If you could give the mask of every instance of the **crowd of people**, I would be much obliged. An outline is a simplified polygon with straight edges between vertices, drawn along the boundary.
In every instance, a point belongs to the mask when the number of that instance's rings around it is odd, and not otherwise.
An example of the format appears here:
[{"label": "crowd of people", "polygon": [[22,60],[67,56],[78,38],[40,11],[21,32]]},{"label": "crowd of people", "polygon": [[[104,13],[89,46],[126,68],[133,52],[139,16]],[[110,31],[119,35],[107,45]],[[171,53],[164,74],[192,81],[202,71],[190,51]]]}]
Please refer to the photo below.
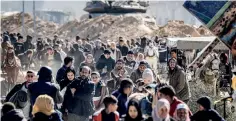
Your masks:
[{"label": "crowd of people", "polygon": [[[2,71],[7,74],[6,80],[9,84],[10,89],[1,108],[2,112],[1,121],[91,121],[185,121],[225,121],[211,106],[211,99],[206,96],[199,98],[196,103],[198,104],[199,110],[193,114],[188,106],[191,95],[188,82],[185,76],[186,75],[184,62],[176,56],[176,51],[171,51],[171,59],[168,60],[169,71],[167,80],[159,80],[157,74],[157,66],[159,55],[157,46],[159,43],[157,36],[154,40],[150,40],[144,37],[139,40],[133,40],[128,41],[121,37],[118,40],[118,44],[114,41],[103,41],[99,39],[95,41],[90,41],[89,38],[84,39],[76,36],[75,40],[60,40],[56,34],[53,40],[41,38],[38,38],[36,44],[33,44],[31,36],[27,36],[25,43],[24,38],[19,34],[4,32],[2,35],[1,47],[2,53]],[[17,79],[19,70],[26,70],[25,82],[21,83],[17,83]]]}]

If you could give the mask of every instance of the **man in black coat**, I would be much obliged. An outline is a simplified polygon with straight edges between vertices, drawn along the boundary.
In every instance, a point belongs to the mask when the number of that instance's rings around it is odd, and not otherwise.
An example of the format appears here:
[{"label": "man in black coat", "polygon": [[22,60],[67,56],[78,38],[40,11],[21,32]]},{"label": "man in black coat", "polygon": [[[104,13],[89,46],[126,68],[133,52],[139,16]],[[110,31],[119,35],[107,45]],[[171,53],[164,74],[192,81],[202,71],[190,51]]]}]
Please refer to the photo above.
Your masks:
[{"label": "man in black coat", "polygon": [[67,89],[64,97],[65,99],[63,103],[62,110],[62,112],[68,114],[68,120],[66,121],[89,121],[89,116],[91,116],[94,112],[95,109],[94,108],[93,97],[95,93],[95,89],[94,82],[91,81],[90,77],[91,71],[89,67],[88,66],[84,66],[80,68],[80,77],[79,77],[69,85]]},{"label": "man in black coat", "polygon": [[190,117],[191,121],[225,121],[215,110],[211,108],[211,101],[209,97],[202,97],[198,99],[197,102],[199,105],[199,111],[197,112],[192,116],[191,115],[191,119]]},{"label": "man in black coat", "polygon": [[18,40],[14,45],[16,57],[17,56],[20,54],[25,52],[24,43],[23,42],[23,38],[24,37],[20,36],[19,35]]},{"label": "man in black coat", "polygon": [[67,69],[72,67],[73,62],[73,58],[71,57],[66,57],[64,60],[64,65],[57,71],[56,80],[59,84],[61,80],[65,78],[65,73]]},{"label": "man in black coat", "polygon": [[[21,90],[26,92],[27,94],[28,86],[28,85],[32,83],[34,79],[35,75],[36,74],[32,71],[27,71],[26,75],[25,79],[26,77],[26,81],[24,83],[15,85],[9,93],[7,94],[5,102],[11,101],[10,100],[11,97],[12,99],[13,95],[14,95],[19,91]],[[29,100],[28,100],[25,106],[22,110],[24,115],[27,120],[29,119],[30,108],[30,104]]]},{"label": "man in black coat", "polygon": [[31,43],[32,41],[32,37],[28,35],[25,42],[24,43],[24,47],[26,52],[28,49],[35,49],[35,46]]},{"label": "man in black coat", "polygon": [[102,55],[101,56],[98,61],[96,67],[99,72],[100,73],[102,77],[108,76],[109,79],[110,77],[110,72],[114,69],[115,65],[115,60],[111,57],[111,53],[110,50],[104,50],[104,54]]},{"label": "man in black coat", "polygon": [[36,98],[40,95],[46,94],[50,96],[54,99],[55,104],[58,104],[63,102],[63,98],[59,91],[60,91],[60,89],[59,85],[51,82],[52,80],[52,72],[50,67],[44,66],[45,67],[41,67],[38,73],[39,79],[38,77],[38,82],[35,82],[29,85],[28,88],[28,94],[30,98],[30,101],[31,105],[34,105]]}]

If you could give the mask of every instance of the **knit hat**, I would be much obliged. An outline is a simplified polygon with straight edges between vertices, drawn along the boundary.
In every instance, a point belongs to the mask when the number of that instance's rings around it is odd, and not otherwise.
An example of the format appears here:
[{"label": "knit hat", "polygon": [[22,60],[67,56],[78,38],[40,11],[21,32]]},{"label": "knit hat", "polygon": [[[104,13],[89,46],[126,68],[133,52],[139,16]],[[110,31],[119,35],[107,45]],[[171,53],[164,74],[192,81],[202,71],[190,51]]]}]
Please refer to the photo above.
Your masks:
[{"label": "knit hat", "polygon": [[197,100],[197,103],[204,107],[206,109],[211,109],[211,99],[209,97],[205,96],[200,98]]},{"label": "knit hat", "polygon": [[188,106],[186,104],[182,103],[180,103],[179,105],[178,103],[176,110],[180,109],[184,109],[188,110]]},{"label": "knit hat", "polygon": [[3,38],[4,43],[5,42],[10,40],[9,36],[7,35],[6,34]]},{"label": "knit hat", "polygon": [[106,49],[105,51],[104,49],[104,54],[111,54],[111,51]]},{"label": "knit hat", "polygon": [[128,51],[127,55],[128,54],[134,54],[134,52],[132,51]]}]

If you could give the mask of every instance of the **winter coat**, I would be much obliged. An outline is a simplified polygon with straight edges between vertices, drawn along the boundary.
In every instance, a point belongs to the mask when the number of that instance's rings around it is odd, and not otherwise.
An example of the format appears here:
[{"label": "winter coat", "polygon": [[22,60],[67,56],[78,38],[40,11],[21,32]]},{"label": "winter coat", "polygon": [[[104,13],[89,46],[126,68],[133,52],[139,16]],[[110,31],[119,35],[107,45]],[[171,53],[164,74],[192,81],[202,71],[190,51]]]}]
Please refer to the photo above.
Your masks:
[{"label": "winter coat", "polygon": [[[93,121],[104,121],[103,117],[101,116],[104,116],[105,110],[106,109],[100,109],[102,110],[95,112],[97,113],[94,113],[93,117]],[[113,112],[109,114],[106,114],[112,117],[111,118],[113,119],[108,119],[106,120],[113,121],[119,121],[119,113],[117,112]]]},{"label": "winter coat", "polygon": [[215,110],[211,109],[207,110],[201,111],[199,111],[192,116],[190,117],[191,121],[225,121]]},{"label": "winter coat", "polygon": [[126,115],[126,109],[127,111],[126,104],[128,97],[126,94],[122,93],[121,89],[119,89],[115,91],[111,94],[116,97],[118,101],[118,107],[117,111],[119,112],[121,118],[125,113]]},{"label": "winter coat", "polygon": [[85,48],[90,52],[87,52],[92,54],[93,52],[93,47],[90,43],[86,43],[82,46]]},{"label": "winter coat", "polygon": [[123,60],[125,61],[125,65],[133,69],[135,67],[136,61],[134,61],[136,60],[128,61],[127,57],[124,57]]},{"label": "winter coat", "polygon": [[97,48],[94,48],[93,53],[93,57],[94,55],[95,62],[99,62],[98,61],[100,57],[103,53],[104,52],[104,48],[103,47],[99,48],[95,47]]},{"label": "winter coat", "polygon": [[116,61],[122,57],[122,55],[121,51],[117,48],[115,50],[111,49],[109,49],[111,52],[111,57],[115,59]]},{"label": "winter coat", "polygon": [[136,81],[141,78],[142,78],[142,73],[143,72],[139,71],[139,69],[137,69],[131,73],[130,79],[136,84]]},{"label": "winter coat", "polygon": [[[64,96],[64,100],[65,99],[62,106],[63,111],[61,112],[65,112],[65,109],[67,109],[69,114],[70,113],[75,114],[79,116],[83,116],[87,117],[93,114],[95,109],[94,108],[93,99],[95,92],[95,88],[94,83],[87,78],[88,79],[83,79],[80,77],[79,77],[69,85],[68,86]],[[73,97],[71,90],[73,88],[77,89],[76,90]]]},{"label": "winter coat", "polygon": [[65,77],[66,74],[65,73],[68,67],[67,67],[64,65],[57,71],[56,80],[59,84],[61,80],[67,77]]},{"label": "winter coat", "polygon": [[171,72],[169,72],[169,84],[175,89],[176,95],[178,98],[179,99],[185,101],[183,100],[188,100],[190,97],[190,93],[189,84],[185,76],[185,72],[184,71],[181,67],[177,66],[176,67],[171,74]]},{"label": "winter coat", "polygon": [[22,43],[17,42],[14,44],[14,48],[16,56],[19,56],[17,55],[25,52],[24,44]]},{"label": "winter coat", "polygon": [[40,112],[39,112],[34,115],[36,116],[34,116],[32,121],[63,121],[59,114],[57,112],[53,113],[49,116],[44,114]]},{"label": "winter coat", "polygon": [[24,83],[15,85],[7,95],[5,101],[6,102],[8,102],[11,97],[18,91],[27,83],[25,81]]},{"label": "winter coat", "polygon": [[78,66],[79,68],[79,66],[85,59],[84,53],[80,50],[79,49],[77,50],[72,49],[71,52],[71,56],[75,57],[74,58],[74,66],[76,67],[75,69],[76,71]]},{"label": "winter coat", "polygon": [[55,104],[61,103],[63,102],[63,98],[59,91],[60,91],[60,88],[58,84],[52,83],[46,80],[40,79],[39,78],[38,82],[35,82],[29,85],[28,88],[28,94],[30,98],[31,105],[33,105],[35,102],[36,98],[40,95],[46,94],[50,96],[54,99]]},{"label": "winter coat", "polygon": [[121,52],[122,56],[126,56],[128,54],[129,48],[126,46],[119,46],[121,45],[117,46],[117,47]]},{"label": "winter coat", "polygon": [[[103,100],[105,97],[105,96],[109,95],[109,92],[107,87],[104,82],[100,81],[96,86],[95,84],[95,94],[93,98],[94,105],[96,110],[98,110],[102,108],[103,106]],[[98,97],[100,97],[100,99],[96,100],[97,99],[94,99]]]},{"label": "winter coat", "polygon": [[28,49],[35,49],[35,45],[33,45],[30,41],[26,41],[25,43],[24,41],[24,46],[26,52]]},{"label": "winter coat", "polygon": [[66,78],[64,79],[63,79],[59,82],[60,88],[60,90],[62,90],[72,82],[73,81],[71,81]]},{"label": "winter coat", "polygon": [[114,59],[110,57],[111,58],[106,59],[104,55],[101,55],[101,56],[98,61],[96,65],[97,70],[100,72],[103,71],[101,70],[105,68],[106,65],[107,69],[107,72],[110,72],[114,69],[115,65],[115,60]]},{"label": "winter coat", "polygon": [[2,121],[27,121],[24,117],[24,113],[23,115],[22,111],[14,109],[10,111],[4,115],[2,115],[1,120]]},{"label": "winter coat", "polygon": [[[96,65],[96,63],[94,62],[90,63],[86,63],[85,61],[81,63],[79,67],[87,66],[90,67],[91,71],[95,71],[96,67],[95,69]],[[79,72],[78,70],[77,72]],[[79,68],[78,69],[79,71]]]},{"label": "winter coat", "polygon": [[[112,71],[113,74],[117,77],[119,77],[119,74],[121,70],[119,70],[116,68],[115,67]],[[126,68],[123,68],[122,72],[123,70],[124,72],[124,74],[122,74],[122,78],[126,78],[128,75],[128,70],[127,72]]]}]

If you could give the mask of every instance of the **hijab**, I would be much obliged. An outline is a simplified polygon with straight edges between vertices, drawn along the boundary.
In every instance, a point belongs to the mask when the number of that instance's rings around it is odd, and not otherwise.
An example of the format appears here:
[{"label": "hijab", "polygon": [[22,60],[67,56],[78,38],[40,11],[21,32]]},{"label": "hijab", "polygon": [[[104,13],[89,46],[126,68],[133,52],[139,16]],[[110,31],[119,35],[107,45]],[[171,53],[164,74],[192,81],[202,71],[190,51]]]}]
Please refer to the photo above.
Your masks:
[{"label": "hijab", "polygon": [[[168,101],[169,100],[164,99],[160,99],[159,101],[158,99],[156,106],[154,108],[152,113],[153,121],[170,121],[170,117],[168,111],[169,113],[170,109],[170,105]],[[165,119],[161,118],[158,114],[158,112],[162,107],[166,107],[168,112],[167,113],[168,113],[166,118]]]}]

